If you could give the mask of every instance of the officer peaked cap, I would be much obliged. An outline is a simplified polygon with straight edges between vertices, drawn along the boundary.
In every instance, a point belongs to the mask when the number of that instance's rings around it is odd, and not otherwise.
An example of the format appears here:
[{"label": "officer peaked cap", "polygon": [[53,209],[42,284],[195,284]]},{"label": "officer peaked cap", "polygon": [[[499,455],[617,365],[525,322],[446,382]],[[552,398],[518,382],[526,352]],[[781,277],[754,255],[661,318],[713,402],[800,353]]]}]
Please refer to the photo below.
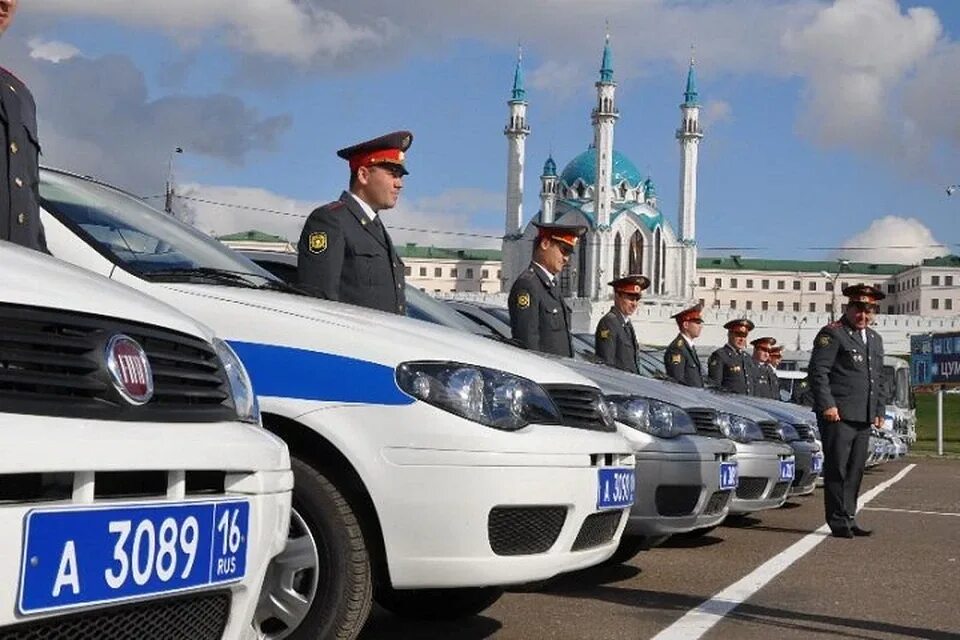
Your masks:
[{"label": "officer peaked cap", "polygon": [[579,225],[569,225],[554,223],[533,222],[534,226],[538,229],[538,239],[549,239],[564,243],[572,247],[576,247],[577,239],[586,233],[586,227]]},{"label": "officer peaked cap", "polygon": [[632,274],[613,280],[607,284],[613,287],[615,292],[619,293],[640,295],[642,291],[650,287],[650,281],[647,277],[640,274]]},{"label": "officer peaked cap", "polygon": [[361,167],[379,164],[387,164],[399,167],[405,176],[408,172],[405,167],[405,153],[412,143],[413,135],[410,131],[397,131],[338,150],[337,155],[349,162],[351,171],[355,171]]},{"label": "officer peaked cap", "polygon": [[752,331],[755,327],[754,323],[750,320],[745,318],[731,320],[722,326],[729,331],[734,331],[738,329],[745,329],[746,333]]}]

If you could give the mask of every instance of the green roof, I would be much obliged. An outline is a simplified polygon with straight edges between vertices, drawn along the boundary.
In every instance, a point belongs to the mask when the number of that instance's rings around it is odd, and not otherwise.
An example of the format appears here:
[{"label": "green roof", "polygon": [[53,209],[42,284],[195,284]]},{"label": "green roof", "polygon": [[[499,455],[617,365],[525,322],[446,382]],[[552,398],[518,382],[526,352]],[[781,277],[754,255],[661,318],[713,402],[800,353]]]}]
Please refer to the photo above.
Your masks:
[{"label": "green roof", "polygon": [[266,242],[289,242],[286,238],[256,230],[249,230],[221,236],[217,238],[222,241],[243,241]]},{"label": "green roof", "polygon": [[922,266],[946,267],[960,267],[960,256],[956,255],[949,255],[945,256],[941,256],[936,258],[924,259],[922,262]]},{"label": "green roof", "polygon": [[502,251],[495,249],[469,249],[447,248],[428,246],[419,246],[412,243],[404,245],[398,245],[396,249],[400,257],[405,258],[440,259],[455,260],[498,261],[502,259]]},{"label": "green roof", "polygon": [[[818,273],[823,270],[831,274],[837,271],[838,264],[836,260],[813,261],[795,260],[761,259],[753,259],[733,256],[724,258],[711,257],[697,258],[697,269],[719,269],[733,271],[741,270],[803,272]],[[894,275],[911,268],[908,264],[851,262],[843,268],[844,273],[887,275]]]}]

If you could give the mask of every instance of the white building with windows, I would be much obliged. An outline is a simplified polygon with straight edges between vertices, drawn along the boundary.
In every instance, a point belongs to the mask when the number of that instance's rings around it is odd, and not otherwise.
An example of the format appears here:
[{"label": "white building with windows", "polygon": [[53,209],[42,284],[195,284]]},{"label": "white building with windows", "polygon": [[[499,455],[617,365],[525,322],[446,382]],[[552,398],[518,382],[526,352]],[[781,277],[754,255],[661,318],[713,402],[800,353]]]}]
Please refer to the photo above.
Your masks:
[{"label": "white building with windows", "polygon": [[523,224],[525,141],[531,130],[526,117],[527,104],[520,58],[517,62],[507,124],[504,131],[508,144],[506,218],[501,289],[506,292],[529,263],[537,230],[531,221],[550,222],[584,226],[588,229],[560,278],[561,287],[576,312],[606,313],[611,292],[606,282],[629,273],[642,273],[651,279],[651,287],[646,296],[667,302],[692,299],[696,280],[696,246],[695,233],[698,147],[703,134],[699,121],[700,106],[693,61],[689,68],[677,136],[682,154],[678,209],[679,230],[675,230],[663,213],[652,177],[642,175],[630,158],[615,148],[615,124],[619,117],[609,36],[604,46],[595,103],[591,113],[593,140],[587,149],[569,161],[559,173],[553,157],[546,158],[541,176],[540,209],[529,222]]}]

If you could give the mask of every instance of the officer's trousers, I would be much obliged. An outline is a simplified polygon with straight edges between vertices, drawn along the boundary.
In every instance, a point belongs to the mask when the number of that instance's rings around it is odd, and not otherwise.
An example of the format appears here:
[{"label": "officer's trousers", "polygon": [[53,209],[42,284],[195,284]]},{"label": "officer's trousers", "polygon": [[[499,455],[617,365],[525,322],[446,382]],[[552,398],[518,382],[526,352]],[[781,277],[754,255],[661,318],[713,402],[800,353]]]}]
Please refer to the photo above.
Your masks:
[{"label": "officer's trousers", "polygon": [[825,518],[827,524],[833,530],[843,530],[854,526],[859,492],[867,456],[870,432],[870,423],[849,421],[827,422],[821,418],[819,424],[824,452],[823,470]]}]

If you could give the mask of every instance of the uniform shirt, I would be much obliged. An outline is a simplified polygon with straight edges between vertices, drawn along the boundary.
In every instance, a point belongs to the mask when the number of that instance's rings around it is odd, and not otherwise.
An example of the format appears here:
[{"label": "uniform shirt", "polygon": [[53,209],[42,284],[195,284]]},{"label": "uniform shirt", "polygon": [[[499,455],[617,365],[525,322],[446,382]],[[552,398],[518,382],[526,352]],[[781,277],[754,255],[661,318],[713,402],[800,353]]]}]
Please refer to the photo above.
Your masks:
[{"label": "uniform shirt", "polygon": [[512,337],[527,349],[564,356],[572,357],[572,345],[570,331],[570,313],[560,296],[559,287],[550,284],[547,274],[539,266],[532,264],[519,276],[512,286],[508,300]]},{"label": "uniform shirt", "polygon": [[633,373],[639,373],[637,361],[637,339],[631,322],[621,314],[617,307],[612,307],[608,313],[600,319],[595,332],[595,347],[597,356],[606,364]]},{"label": "uniform shirt", "polygon": [[779,399],[778,380],[769,363],[759,363],[753,359],[754,385],[754,390],[753,395],[763,398]]},{"label": "uniform shirt", "polygon": [[371,219],[352,194],[344,191],[339,200],[318,208],[311,213],[302,230],[298,245],[298,276],[300,287],[316,297],[402,314],[406,311],[404,264],[398,256],[390,238],[378,216]]},{"label": "uniform shirt", "polygon": [[814,403],[814,410],[819,414],[830,407],[837,407],[842,421],[868,423],[885,414],[880,394],[884,353],[882,339],[878,333],[870,328],[866,329],[867,342],[865,346],[860,330],[853,328],[844,318],[822,328],[815,339],[808,370],[808,376]]},{"label": "uniform shirt", "polygon": [[36,106],[32,95],[27,87],[11,73],[0,67],[0,145],[0,177],[5,183],[0,190],[0,240],[6,240],[30,248],[46,252],[47,248],[39,213],[39,155],[41,150],[37,133]]},{"label": "uniform shirt", "polygon": [[704,385],[703,381],[702,368],[698,355],[692,345],[681,333],[668,345],[664,353],[664,363],[667,375],[675,381],[688,386],[702,388]]},{"label": "uniform shirt", "polygon": [[754,395],[756,374],[753,359],[744,351],[738,351],[728,343],[712,353],[708,362],[708,375],[717,386],[734,393],[749,395]]}]

